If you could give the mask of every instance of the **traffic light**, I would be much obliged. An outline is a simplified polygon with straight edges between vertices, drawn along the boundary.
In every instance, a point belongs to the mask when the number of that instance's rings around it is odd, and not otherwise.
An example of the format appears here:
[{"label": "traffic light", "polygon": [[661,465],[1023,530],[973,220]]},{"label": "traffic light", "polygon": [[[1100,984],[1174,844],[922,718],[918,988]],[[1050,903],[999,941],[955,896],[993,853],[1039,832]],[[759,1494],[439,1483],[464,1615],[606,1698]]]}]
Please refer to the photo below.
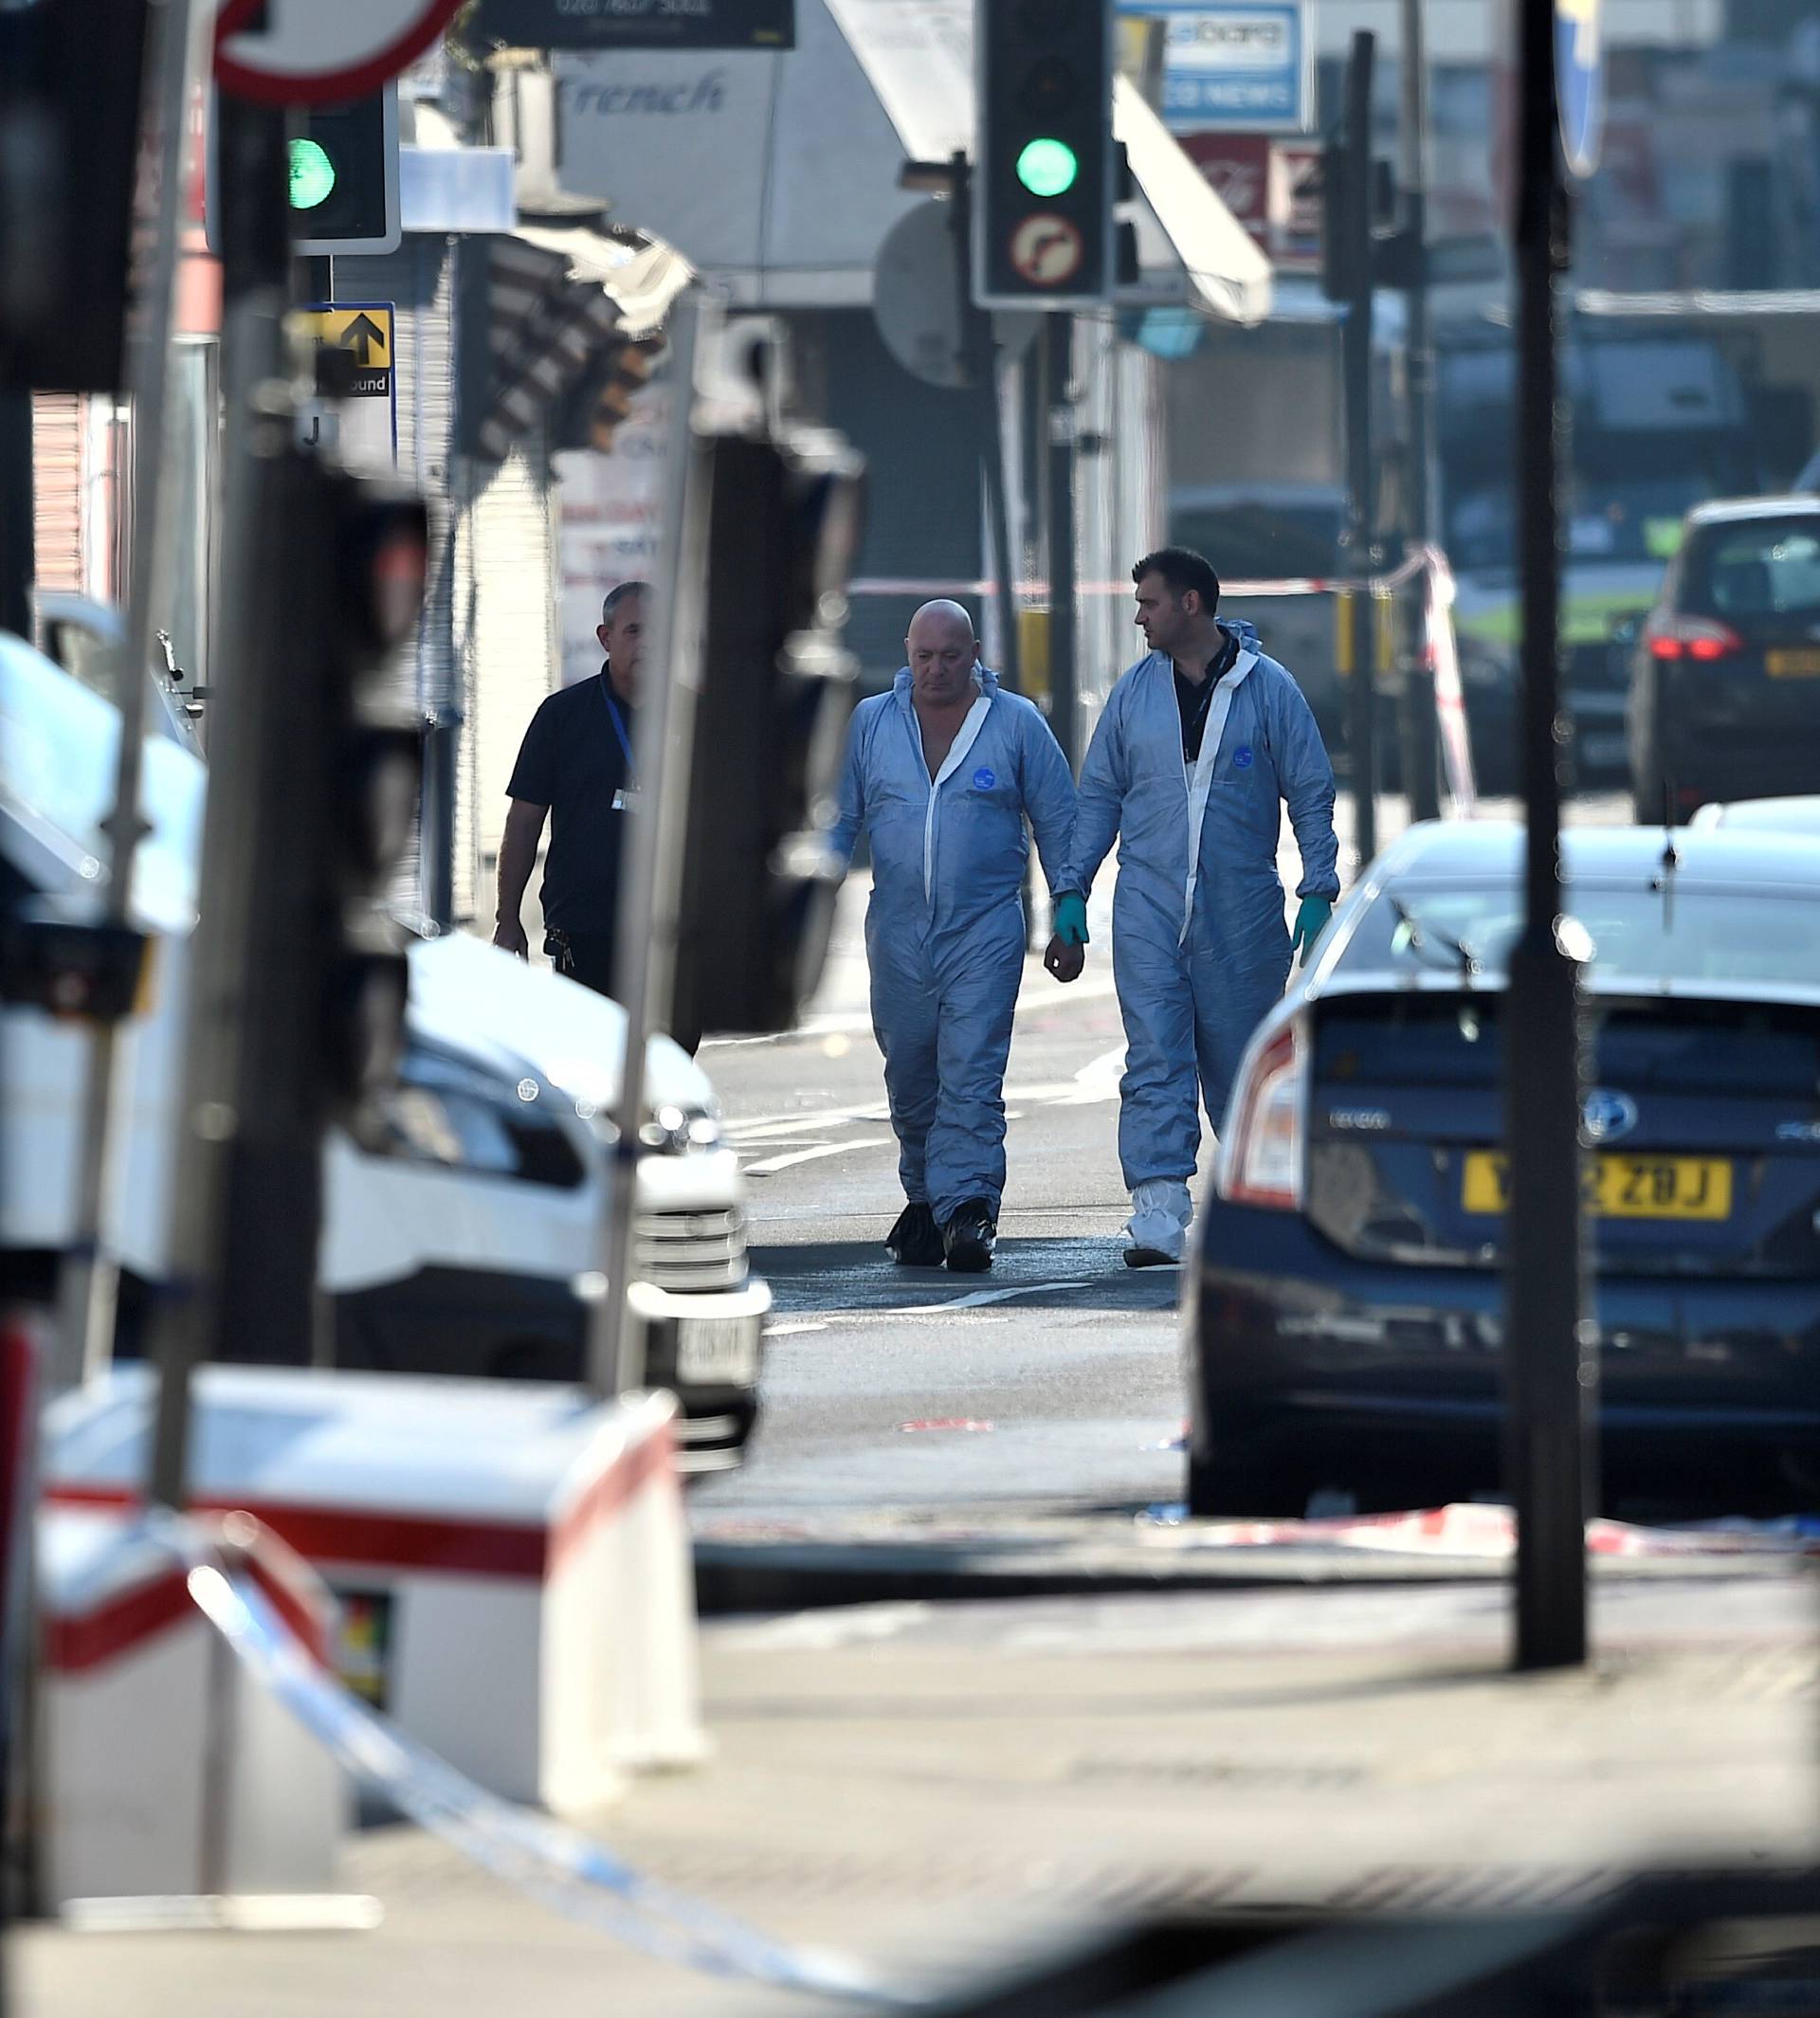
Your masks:
[{"label": "traffic light", "polygon": [[401,934],[383,907],[410,846],[421,798],[422,720],[396,699],[390,664],[418,627],[427,584],[428,526],[423,499],[394,486],[379,486],[325,464],[321,482],[336,598],[325,615],[319,793],[326,819],[314,911],[320,953],[319,1087],[325,1110],[359,1133],[372,1097],[391,1076],[402,1043],[408,979]]},{"label": "traffic light", "polygon": [[982,307],[1083,306],[1103,301],[1113,282],[1113,152],[1111,136],[1112,10],[1106,0],[995,0],[977,9],[977,151],[972,177],[974,298]]},{"label": "traffic light", "polygon": [[1361,264],[1368,254],[1356,201],[1356,165],[1346,136],[1335,133],[1323,139],[1320,166],[1321,290],[1328,301],[1350,304],[1358,289]]},{"label": "traffic light", "polygon": [[398,184],[397,87],[394,81],[370,96],[344,105],[309,109],[289,141],[289,193],[295,250],[300,256],[375,254],[394,250],[401,241]]},{"label": "traffic light", "polygon": [[839,435],[795,427],[773,436],[721,435],[709,447],[708,582],[684,849],[673,1028],[761,1034],[792,1027],[825,962],[837,888],[822,836],[830,821],[851,709],[854,664],[838,641],[846,612],[845,587],[859,535],[861,460]]},{"label": "traffic light", "polygon": [[550,446],[555,450],[576,449],[611,450],[616,431],[630,416],[633,400],[648,382],[665,344],[660,336],[619,343],[595,369],[587,373],[552,417]]},{"label": "traffic light", "polygon": [[124,333],[132,272],[133,201],[139,153],[141,82],[150,10],[146,0],[41,0],[25,8],[0,6],[0,387],[73,392],[119,391],[124,382]]}]

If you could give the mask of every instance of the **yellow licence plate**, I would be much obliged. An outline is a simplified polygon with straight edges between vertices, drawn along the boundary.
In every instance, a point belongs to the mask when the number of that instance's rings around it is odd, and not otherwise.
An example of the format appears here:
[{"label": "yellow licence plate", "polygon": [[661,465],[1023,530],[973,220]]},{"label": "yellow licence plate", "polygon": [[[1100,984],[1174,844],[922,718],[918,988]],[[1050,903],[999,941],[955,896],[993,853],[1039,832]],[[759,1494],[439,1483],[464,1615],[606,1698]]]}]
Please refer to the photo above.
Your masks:
[{"label": "yellow licence plate", "polygon": [[[1723,1220],[1731,1214],[1732,1169],[1727,1158],[1632,1155],[1606,1152],[1584,1160],[1585,1205],[1590,1212],[1619,1218],[1675,1220]],[[1500,1153],[1474,1150],[1465,1156],[1462,1207],[1469,1213],[1501,1214],[1508,1206],[1508,1158]]]},{"label": "yellow licence plate", "polygon": [[1772,649],[1767,654],[1767,671],[1771,677],[1820,677],[1820,649]]}]

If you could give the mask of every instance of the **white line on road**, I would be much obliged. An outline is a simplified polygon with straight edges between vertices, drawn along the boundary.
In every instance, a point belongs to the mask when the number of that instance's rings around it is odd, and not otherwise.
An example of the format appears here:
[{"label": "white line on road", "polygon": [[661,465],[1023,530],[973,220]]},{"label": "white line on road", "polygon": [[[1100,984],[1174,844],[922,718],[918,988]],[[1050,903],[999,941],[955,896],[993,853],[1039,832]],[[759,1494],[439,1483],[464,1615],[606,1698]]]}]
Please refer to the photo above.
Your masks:
[{"label": "white line on road", "polygon": [[828,1328],[827,1321],[810,1321],[789,1322],[766,1325],[763,1336],[770,1338],[822,1332]]},{"label": "white line on road", "polygon": [[882,1102],[864,1106],[846,1105],[807,1112],[752,1117],[723,1123],[723,1136],[735,1141],[759,1135],[781,1136],[812,1133],[818,1129],[853,1121],[879,1121],[887,1118],[888,1107]]},{"label": "white line on road", "polygon": [[751,1177],[770,1175],[788,1168],[828,1156],[887,1144],[892,1137],[864,1137],[846,1141],[824,1144],[746,1165],[743,1173]]},{"label": "white line on road", "polygon": [[941,1315],[956,1310],[977,1308],[1048,1291],[1089,1285],[1094,1278],[1077,1278],[1017,1285],[987,1291],[976,1292],[938,1302],[885,1309],[877,1313],[880,1317],[893,1318]]}]

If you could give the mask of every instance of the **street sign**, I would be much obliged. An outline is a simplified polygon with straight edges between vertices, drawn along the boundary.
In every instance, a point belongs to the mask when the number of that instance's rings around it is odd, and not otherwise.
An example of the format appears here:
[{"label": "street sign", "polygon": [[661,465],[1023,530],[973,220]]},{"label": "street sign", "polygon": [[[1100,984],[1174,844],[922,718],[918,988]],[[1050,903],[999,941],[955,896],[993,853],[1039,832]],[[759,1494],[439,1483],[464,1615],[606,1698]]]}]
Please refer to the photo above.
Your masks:
[{"label": "street sign", "polygon": [[1281,272],[1313,273],[1320,270],[1321,220],[1320,186],[1320,148],[1318,142],[1256,134],[1217,131],[1181,135],[1180,144],[1222,202]]},{"label": "street sign", "polygon": [[1011,265],[1021,277],[1034,286],[1062,287],[1079,272],[1085,257],[1085,244],[1081,232],[1071,220],[1054,213],[1036,212],[1022,220],[1010,236],[1009,253]]},{"label": "street sign", "polygon": [[395,310],[391,302],[354,301],[310,304],[299,311],[297,321],[318,347],[316,399],[305,402],[299,431],[306,445],[332,447],[349,469],[364,474],[390,472],[396,464],[396,377],[394,346]]},{"label": "street sign", "polygon": [[1315,123],[1314,56],[1310,0],[1119,0],[1119,12],[1160,19],[1165,25],[1162,115],[1170,128],[1183,132],[1226,129],[1254,133],[1309,131]]},{"label": "street sign", "polygon": [[495,44],[541,49],[789,49],[795,46],[793,0],[476,0],[473,15],[464,24],[463,34],[471,45]]},{"label": "street sign", "polygon": [[1600,0],[1556,0],[1556,93],[1562,144],[1568,168],[1578,178],[1590,177],[1597,167],[1603,136],[1606,99]]},{"label": "street sign", "polygon": [[[223,0],[216,26],[215,74],[220,85],[239,96],[264,103],[298,105],[340,103],[370,94],[399,74],[439,38],[458,11],[463,0]],[[256,30],[251,26],[264,10],[264,26]]]}]

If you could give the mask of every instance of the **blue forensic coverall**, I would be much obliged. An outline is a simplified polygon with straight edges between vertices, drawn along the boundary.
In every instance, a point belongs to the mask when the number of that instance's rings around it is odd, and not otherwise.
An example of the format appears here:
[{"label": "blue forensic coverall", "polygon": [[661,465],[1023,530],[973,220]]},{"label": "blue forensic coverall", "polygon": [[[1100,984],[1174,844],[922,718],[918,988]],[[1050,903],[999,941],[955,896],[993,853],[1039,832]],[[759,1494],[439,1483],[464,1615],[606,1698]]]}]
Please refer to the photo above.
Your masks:
[{"label": "blue forensic coverall", "polygon": [[1195,1083],[1217,1131],[1246,1040],[1283,991],[1292,955],[1276,861],[1283,801],[1287,805],[1302,864],[1301,897],[1338,898],[1334,773],[1311,711],[1290,674],[1261,651],[1251,624],[1220,620],[1241,649],[1210,698],[1198,763],[1187,766],[1173,665],[1167,653],[1150,653],[1123,673],[1108,699],[1083,768],[1074,849],[1059,887],[1087,891],[1116,836],[1120,845],[1112,926],[1114,974],[1127,1038],[1119,1138],[1125,1185],[1192,1178],[1201,1136]]},{"label": "blue forensic coverall", "polygon": [[1005,1178],[1003,1082],[1027,939],[1021,890],[1028,854],[1027,813],[1052,894],[1068,886],[1059,880],[1074,837],[1075,790],[1067,764],[1044,717],[1028,700],[1002,691],[994,672],[975,667],[978,695],[932,783],[912,700],[912,675],[906,666],[889,691],[863,701],[854,714],[831,844],[845,865],[863,827],[870,835],[874,881],[865,921],[873,1027],[884,1058],[885,1084],[906,1200],[928,1203],[940,1225],[965,1201],[981,1197],[996,1221]]}]

